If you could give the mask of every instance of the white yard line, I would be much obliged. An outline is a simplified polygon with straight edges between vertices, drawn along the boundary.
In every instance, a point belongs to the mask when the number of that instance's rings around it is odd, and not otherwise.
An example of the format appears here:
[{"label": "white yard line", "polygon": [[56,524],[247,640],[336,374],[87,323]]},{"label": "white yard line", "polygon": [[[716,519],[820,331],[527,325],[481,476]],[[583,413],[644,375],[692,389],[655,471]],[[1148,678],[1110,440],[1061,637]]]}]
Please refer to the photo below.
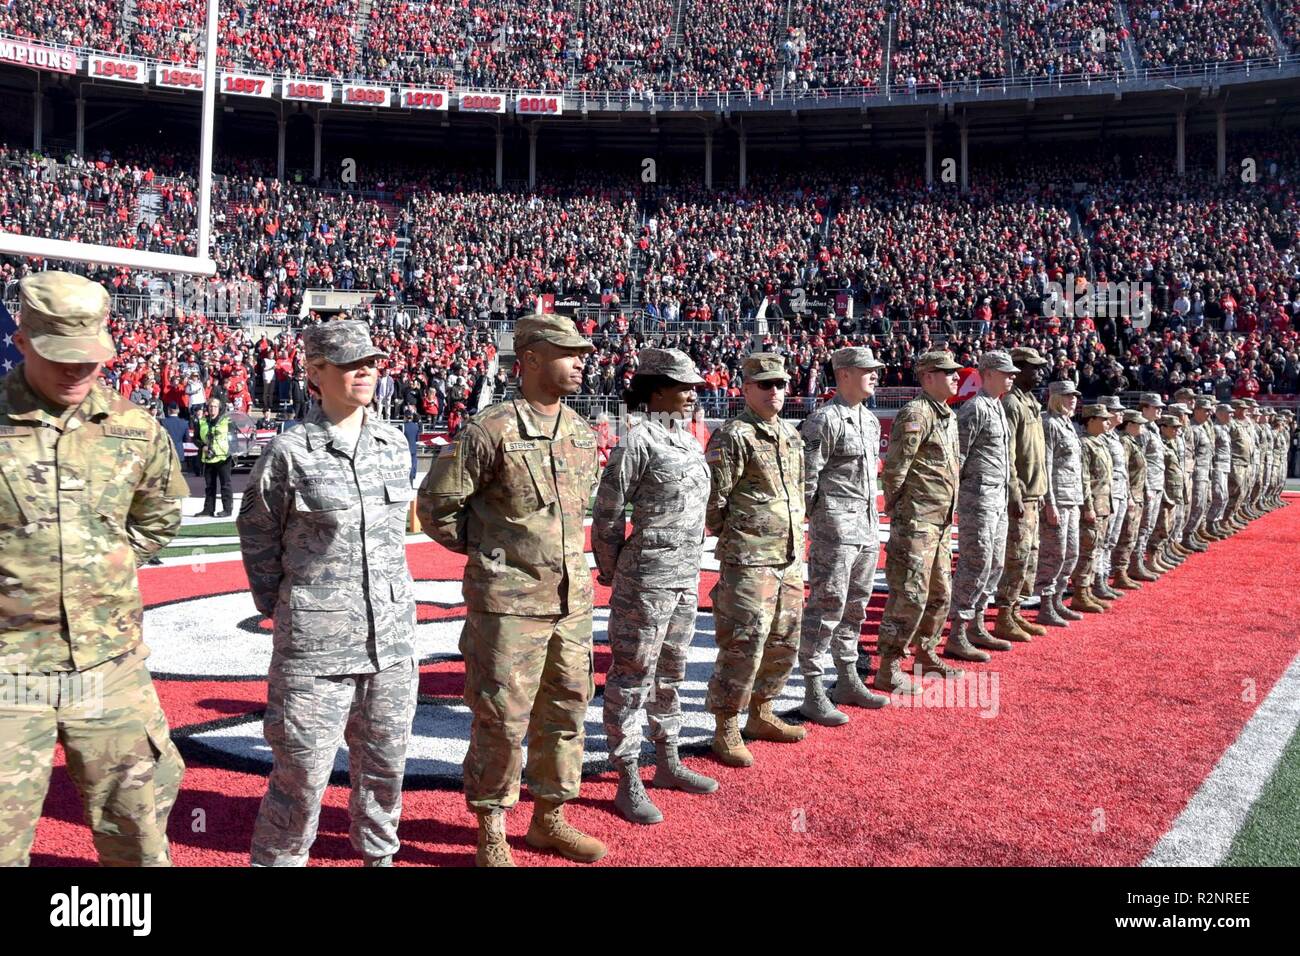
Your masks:
[{"label": "white yard line", "polygon": [[1236,741],[1228,748],[1169,830],[1158,842],[1143,862],[1142,866],[1216,866],[1225,859],[1234,839],[1279,763],[1282,754],[1300,722],[1300,658],[1298,654],[1249,720]]}]

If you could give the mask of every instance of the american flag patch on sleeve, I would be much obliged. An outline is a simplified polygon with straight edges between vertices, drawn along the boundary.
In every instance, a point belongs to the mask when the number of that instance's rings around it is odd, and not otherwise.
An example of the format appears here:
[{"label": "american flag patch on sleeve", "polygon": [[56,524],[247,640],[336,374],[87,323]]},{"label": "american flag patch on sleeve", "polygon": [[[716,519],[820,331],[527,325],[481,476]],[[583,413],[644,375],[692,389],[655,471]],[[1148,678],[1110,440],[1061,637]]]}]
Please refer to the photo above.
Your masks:
[{"label": "american flag patch on sleeve", "polygon": [[921,429],[921,424],[917,422],[909,422],[904,424],[904,433],[910,433],[919,432]]},{"label": "american flag patch on sleeve", "polygon": [[707,451],[705,457],[707,462],[711,463],[715,463],[722,460],[722,453],[720,449],[712,449]]},{"label": "american flag patch on sleeve", "polygon": [[458,443],[453,441],[448,443],[441,448],[438,457],[453,457],[456,453],[457,445]]}]

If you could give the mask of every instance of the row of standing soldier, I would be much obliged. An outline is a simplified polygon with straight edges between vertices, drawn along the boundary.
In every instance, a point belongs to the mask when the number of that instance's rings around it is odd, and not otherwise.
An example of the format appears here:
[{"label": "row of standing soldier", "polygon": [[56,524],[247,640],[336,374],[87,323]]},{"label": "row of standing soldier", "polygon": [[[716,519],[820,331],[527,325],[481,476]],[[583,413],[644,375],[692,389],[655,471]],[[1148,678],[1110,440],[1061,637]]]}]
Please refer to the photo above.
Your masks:
[{"label": "row of standing soldier", "polygon": [[[591,532],[600,581],[613,586],[605,722],[623,816],[648,824],[663,818],[639,780],[640,710],[646,709],[657,758],[652,785],[707,795],[719,785],[679,759],[680,684],[692,635],[705,533],[717,535],[720,576],[712,594],[719,651],[706,701],[716,720],[712,751],[730,767],[753,764],[745,739],[795,743],[806,733],[772,711],[797,658],[805,680],[804,718],[831,726],[849,719],[836,705],[875,708],[888,702],[861,683],[858,641],[878,559],[876,481],[879,423],[865,407],[880,366],[865,347],[835,353],[836,397],[796,429],[780,418],[786,374],[782,357],[759,353],[744,361],[746,412],[716,431],[705,454],[684,429],[700,376],[682,352],[646,349],[632,390],[647,419],[623,439],[600,480]],[[76,276],[49,271],[23,280],[18,345],[26,359],[0,385],[0,509],[6,686],[22,693],[0,704],[0,733],[17,759],[0,767],[0,863],[26,864],[58,742],[68,751],[102,864],[168,865],[167,820],[184,772],[147,670],[135,570],[177,533],[185,487],[171,442],[151,417],[96,382],[100,365],[113,355],[103,288]],[[1262,428],[1248,400],[1207,430],[1203,407],[1191,413],[1206,438],[1187,441],[1176,404],[1159,421],[1163,443],[1126,412],[1125,483],[1116,478],[1117,445],[1103,444],[1116,409],[1085,408],[1086,441],[1067,428],[1075,399],[1056,383],[1043,420],[1032,395],[1041,358],[1027,349],[984,355],[982,393],[953,413],[957,366],[946,353],[927,353],[916,365],[924,392],[897,416],[882,483],[892,534],[875,690],[918,692],[901,661],[915,643],[918,672],[956,673],[935,654],[945,617],[954,617],[946,655],[972,661],[1040,631],[1018,609],[1037,566],[1043,624],[1074,612],[1058,602],[1065,577],[1074,576],[1076,608],[1106,594],[1105,570],[1124,588],[1279,504],[1288,421]],[[253,832],[254,865],[305,865],[338,745],[349,746],[351,841],[368,866],[388,866],[397,851],[402,779],[417,693],[414,596],[403,543],[411,490],[405,438],[370,413],[379,356],[364,323],[334,321],[303,334],[315,404],[303,426],[277,438],[255,468],[236,523],[255,606],[275,623],[264,728],[274,764]],[[430,537],[467,556],[462,650],[473,725],[464,770],[466,801],[479,820],[477,863],[510,865],[504,822],[526,772],[535,804],[525,841],[582,862],[602,858],[606,847],[565,820],[564,804],[579,794],[585,709],[593,694],[592,583],[584,552],[583,515],[598,480],[595,434],[561,399],[577,389],[588,342],[557,316],[529,316],[516,325],[522,397],[484,410],[441,452],[418,493],[418,520]],[[948,601],[953,509],[962,517],[956,596]],[[811,596],[804,604],[804,512],[809,516]],[[84,679],[98,688],[95,713],[73,691]],[[1000,614],[992,635],[983,628],[983,610],[995,594]],[[828,647],[838,676],[830,696],[821,682]],[[1144,396],[1141,418],[1156,422],[1160,396]],[[1049,532],[1038,554],[1038,504]],[[1077,556],[1081,516],[1086,555]]]}]

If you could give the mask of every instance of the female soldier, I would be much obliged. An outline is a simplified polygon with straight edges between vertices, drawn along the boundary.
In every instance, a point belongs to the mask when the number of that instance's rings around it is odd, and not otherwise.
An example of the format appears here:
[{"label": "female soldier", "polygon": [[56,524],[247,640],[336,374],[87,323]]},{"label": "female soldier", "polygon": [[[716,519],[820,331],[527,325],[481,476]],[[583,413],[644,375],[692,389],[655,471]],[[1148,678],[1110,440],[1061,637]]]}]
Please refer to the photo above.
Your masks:
[{"label": "female soldier", "polygon": [[[615,806],[628,821],[650,824],[662,821],[662,814],[645,793],[637,768],[641,742],[641,710],[645,708],[657,754],[657,770],[651,785],[702,794],[717,790],[717,781],[686,769],[678,760],[677,737],[682,721],[677,688],[684,676],[687,650],[693,638],[710,474],[701,448],[687,427],[702,380],[688,356],[677,350],[646,349],[640,353],[640,366],[623,398],[629,409],[644,409],[644,423],[625,434],[611,454],[599,486],[593,512],[592,539],[600,584],[612,585],[609,632],[612,660],[604,694],[604,721],[611,758],[620,776]],[[625,540],[625,505],[632,504],[632,535]]]},{"label": "female soldier", "polygon": [[369,866],[388,866],[399,847],[397,836],[406,753],[415,708],[418,671],[414,657],[415,604],[403,544],[412,491],[408,446],[403,435],[368,411],[376,380],[376,358],[385,354],[373,346],[364,321],[331,321],[303,333],[310,381],[321,402],[310,409],[303,425],[276,437],[256,464],[237,519],[244,564],[257,610],[275,621],[264,732],[273,754],[273,767],[252,839],[252,865],[305,866],[316,834],[321,802],[341,739],[349,747],[351,842]]},{"label": "female soldier", "polygon": [[1034,590],[1041,595],[1037,621],[1043,625],[1065,627],[1068,621],[1083,619],[1081,614],[1065,606],[1063,601],[1065,585],[1077,562],[1079,551],[1079,514],[1083,496],[1082,444],[1071,420],[1080,394],[1072,381],[1052,381],[1049,386],[1048,410],[1044,415],[1045,466],[1047,473],[1047,488],[1043,504],[1040,550]]}]

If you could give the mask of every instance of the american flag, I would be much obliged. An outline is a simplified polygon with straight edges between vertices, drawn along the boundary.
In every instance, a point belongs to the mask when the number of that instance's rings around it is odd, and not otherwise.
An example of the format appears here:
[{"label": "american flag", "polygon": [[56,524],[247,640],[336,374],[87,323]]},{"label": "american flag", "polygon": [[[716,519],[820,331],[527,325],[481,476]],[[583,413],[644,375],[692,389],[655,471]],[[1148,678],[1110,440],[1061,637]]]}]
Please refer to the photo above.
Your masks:
[{"label": "american flag", "polygon": [[22,356],[13,340],[17,327],[15,320],[2,303],[0,303],[0,375],[9,372],[22,361]]}]

